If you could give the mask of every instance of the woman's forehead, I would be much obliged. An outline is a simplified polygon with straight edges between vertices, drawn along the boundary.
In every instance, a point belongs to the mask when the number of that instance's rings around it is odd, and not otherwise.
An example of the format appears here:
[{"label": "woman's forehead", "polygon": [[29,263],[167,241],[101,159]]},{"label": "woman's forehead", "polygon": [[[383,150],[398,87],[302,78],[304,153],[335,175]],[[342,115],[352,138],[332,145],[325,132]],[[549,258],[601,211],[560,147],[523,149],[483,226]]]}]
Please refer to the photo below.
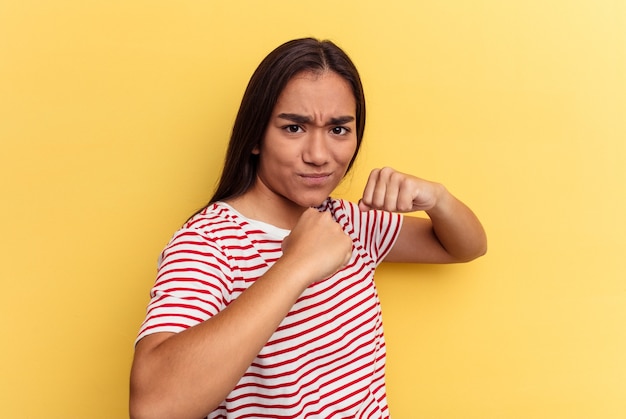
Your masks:
[{"label": "woman's forehead", "polygon": [[305,116],[311,118],[323,120],[334,117],[356,116],[356,101],[350,83],[337,73],[330,71],[323,72],[310,72],[300,73],[292,78],[287,84],[280,95],[274,109],[273,116],[281,114],[291,114]]}]

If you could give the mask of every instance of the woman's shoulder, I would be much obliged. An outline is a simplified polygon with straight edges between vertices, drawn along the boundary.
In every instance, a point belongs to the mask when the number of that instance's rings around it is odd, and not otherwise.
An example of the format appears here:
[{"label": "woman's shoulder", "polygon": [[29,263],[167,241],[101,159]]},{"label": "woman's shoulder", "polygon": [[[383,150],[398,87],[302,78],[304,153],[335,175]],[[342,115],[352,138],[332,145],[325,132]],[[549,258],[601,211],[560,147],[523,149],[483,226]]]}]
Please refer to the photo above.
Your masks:
[{"label": "woman's shoulder", "polygon": [[220,202],[209,204],[190,218],[179,228],[175,231],[170,240],[170,243],[178,241],[191,239],[207,243],[218,243],[230,237],[236,239],[245,235],[241,223],[228,206]]},{"label": "woman's shoulder", "polygon": [[186,221],[182,228],[188,230],[196,230],[203,231],[212,230],[216,228],[220,229],[229,225],[236,228],[240,224],[237,219],[237,214],[229,205],[222,202],[215,202],[209,204]]}]

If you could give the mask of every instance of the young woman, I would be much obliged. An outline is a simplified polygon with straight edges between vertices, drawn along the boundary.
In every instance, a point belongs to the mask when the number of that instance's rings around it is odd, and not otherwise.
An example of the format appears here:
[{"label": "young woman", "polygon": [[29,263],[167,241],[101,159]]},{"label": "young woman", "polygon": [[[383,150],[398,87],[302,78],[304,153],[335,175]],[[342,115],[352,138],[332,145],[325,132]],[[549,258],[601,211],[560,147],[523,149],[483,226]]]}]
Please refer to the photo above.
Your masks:
[{"label": "young woman", "polygon": [[[290,41],[278,47],[264,59],[251,78],[235,122],[220,183],[208,205],[196,214],[174,235],[160,257],[158,274],[146,316],[138,337],[131,376],[130,408],[132,418],[208,418],[241,417],[294,418],[317,417],[384,418],[389,416],[384,382],[385,352],[380,306],[373,279],[375,267],[382,262],[448,263],[469,261],[486,253],[485,233],[475,215],[441,185],[387,168],[373,170],[358,204],[328,197],[354,162],[362,140],[365,122],[365,101],[358,72],[346,54],[331,42],[308,38]],[[424,211],[429,217],[402,216],[402,212]]]}]

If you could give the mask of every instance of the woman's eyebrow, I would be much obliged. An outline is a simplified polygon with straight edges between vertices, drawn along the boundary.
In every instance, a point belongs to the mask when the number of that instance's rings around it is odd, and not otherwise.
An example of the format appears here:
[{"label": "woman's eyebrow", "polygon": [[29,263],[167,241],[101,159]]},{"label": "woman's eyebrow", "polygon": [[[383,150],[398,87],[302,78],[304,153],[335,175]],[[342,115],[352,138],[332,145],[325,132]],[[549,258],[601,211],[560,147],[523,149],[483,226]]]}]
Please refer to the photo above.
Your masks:
[{"label": "woman's eyebrow", "polygon": [[351,122],[355,120],[355,117],[351,116],[341,116],[339,117],[331,118],[329,121],[328,125],[342,125]]},{"label": "woman's eyebrow", "polygon": [[289,120],[289,121],[301,124],[306,124],[311,122],[311,118],[307,116],[297,114],[287,113],[282,113],[277,116],[277,117],[283,119]]},{"label": "woman's eyebrow", "polygon": [[[308,116],[290,113],[282,113],[276,116],[279,118],[284,119],[300,124],[307,124],[311,122],[312,118]],[[342,125],[351,122],[355,120],[355,116],[346,115],[348,116],[344,116],[334,117],[330,118],[326,125]]]}]

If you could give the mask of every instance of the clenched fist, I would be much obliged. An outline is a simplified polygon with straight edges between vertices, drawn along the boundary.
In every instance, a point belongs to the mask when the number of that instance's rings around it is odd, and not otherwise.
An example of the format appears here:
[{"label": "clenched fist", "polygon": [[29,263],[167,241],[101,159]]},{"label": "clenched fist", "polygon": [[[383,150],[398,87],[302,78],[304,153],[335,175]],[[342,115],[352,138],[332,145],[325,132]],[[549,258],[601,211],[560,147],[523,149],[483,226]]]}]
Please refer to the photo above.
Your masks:
[{"label": "clenched fist", "polygon": [[386,168],[372,170],[363,193],[363,197],[359,202],[359,208],[363,211],[377,209],[401,213],[432,209],[437,203],[443,189],[442,185],[399,172],[391,168]]},{"label": "clenched fist", "polygon": [[341,228],[339,224],[334,220],[329,212],[320,212],[312,207],[304,212],[291,232],[282,242],[283,258],[290,258],[301,269],[310,274],[310,283],[329,277],[349,262],[352,252],[352,240]]}]

